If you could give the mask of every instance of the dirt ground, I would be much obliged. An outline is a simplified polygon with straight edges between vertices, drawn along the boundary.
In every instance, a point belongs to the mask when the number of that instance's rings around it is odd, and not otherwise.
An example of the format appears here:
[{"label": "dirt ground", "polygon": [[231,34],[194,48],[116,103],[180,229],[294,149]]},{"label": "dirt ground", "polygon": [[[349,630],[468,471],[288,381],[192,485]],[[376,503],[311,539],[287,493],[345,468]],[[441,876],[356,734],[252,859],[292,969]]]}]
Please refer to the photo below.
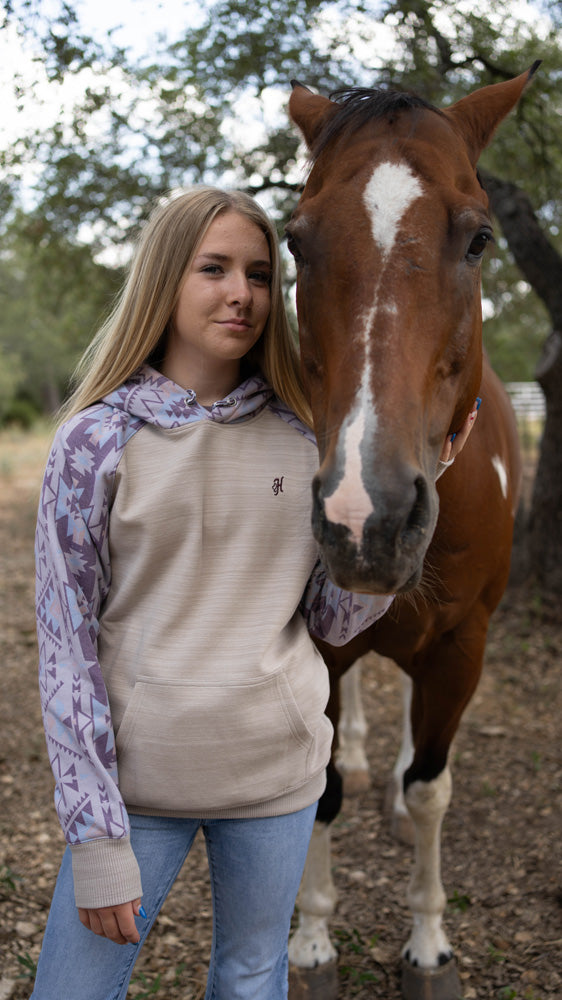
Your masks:
[{"label": "dirt ground", "polygon": [[[453,802],[443,829],[443,876],[449,901],[446,914],[447,929],[457,954],[464,1000],[544,1000],[562,997],[561,756],[560,750],[562,618],[558,607],[548,608],[532,593],[510,590],[492,621],[484,679],[462,722],[452,754],[454,785]],[[0,434],[0,726],[0,1000],[28,1000],[63,842],[52,803],[53,788],[42,735],[36,679],[36,652],[33,610],[33,535],[36,503],[47,437]],[[364,670],[365,704],[370,726],[368,749],[373,788],[358,799],[347,799],[334,830],[334,875],[340,897],[332,931],[339,951],[340,999],[399,999],[399,952],[409,932],[405,894],[412,852],[391,839],[382,807],[388,777],[398,745],[400,709],[398,671],[387,662]],[[129,994],[133,998],[155,996],[164,1000],[199,1000],[203,997],[210,938],[210,901],[202,842],[198,841],[138,962]]]}]

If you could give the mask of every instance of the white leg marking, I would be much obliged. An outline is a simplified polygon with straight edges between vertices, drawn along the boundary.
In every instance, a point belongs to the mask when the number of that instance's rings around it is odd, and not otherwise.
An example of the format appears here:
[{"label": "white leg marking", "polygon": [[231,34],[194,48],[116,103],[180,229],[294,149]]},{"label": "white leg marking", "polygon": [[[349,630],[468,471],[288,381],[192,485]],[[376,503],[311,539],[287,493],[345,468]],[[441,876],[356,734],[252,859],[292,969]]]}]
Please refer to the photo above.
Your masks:
[{"label": "white leg marking", "polygon": [[352,667],[345,672],[340,681],[340,694],[341,706],[338,730],[339,746],[337,761],[337,766],[343,773],[356,772],[362,772],[369,773],[369,766],[365,750],[365,745],[368,728],[362,704],[361,687],[361,660],[358,660]]},{"label": "white leg marking", "polygon": [[337,898],[337,893],[333,882],[331,870],[331,833],[329,824],[315,823],[297,903],[299,908],[298,927],[289,942],[289,958],[291,963],[302,968],[314,968],[337,957],[337,952],[330,940],[328,926],[334,911]]},{"label": "white leg marking", "polygon": [[507,471],[504,463],[500,456],[496,455],[491,458],[491,462],[498,476],[503,497],[507,500],[508,484],[508,480]]},{"label": "white leg marking", "polygon": [[452,950],[441,925],[446,899],[441,880],[440,863],[440,834],[442,821],[451,798],[452,781],[450,771],[448,767],[432,782],[415,781],[406,791],[406,800],[415,828],[415,862],[407,897],[413,919],[412,933],[402,952],[407,954],[410,962],[424,968],[430,968],[438,965],[440,955],[451,956]]}]

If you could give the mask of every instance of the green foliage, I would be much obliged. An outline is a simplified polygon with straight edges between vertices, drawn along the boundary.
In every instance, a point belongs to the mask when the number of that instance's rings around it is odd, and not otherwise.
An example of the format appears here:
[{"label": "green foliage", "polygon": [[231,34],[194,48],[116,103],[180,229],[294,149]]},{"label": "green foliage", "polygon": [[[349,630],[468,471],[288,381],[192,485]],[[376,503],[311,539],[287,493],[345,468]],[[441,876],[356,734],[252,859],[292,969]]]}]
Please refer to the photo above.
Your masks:
[{"label": "green foliage", "polygon": [[160,991],[161,983],[161,975],[158,974],[150,980],[144,973],[140,972],[131,980],[131,987],[141,986],[141,992],[134,991],[135,1000],[143,1000],[156,994]]},{"label": "green foliage", "polygon": [[20,965],[22,970],[18,978],[34,980],[37,972],[37,964],[27,952],[22,955],[17,955],[17,960]]},{"label": "green foliage", "polygon": [[0,888],[4,889],[15,890],[17,881],[20,881],[19,877],[13,872],[11,868],[3,864],[0,868]]},{"label": "green foliage", "polygon": [[[156,996],[164,996],[168,987],[161,974],[157,973],[156,975],[150,977],[142,972],[138,972],[133,977],[130,984],[131,996],[136,1000],[144,1000],[149,997]],[[184,979],[184,975],[186,971],[186,963],[183,962],[175,967],[172,985],[175,987],[181,986]]]},{"label": "green foliage", "polygon": [[550,328],[549,318],[545,307],[528,283],[524,281],[509,254],[503,240],[499,240],[494,254],[485,261],[483,273],[483,286],[485,301],[485,319],[483,329],[484,344],[494,368],[503,381],[529,381],[534,379],[536,362],[540,355],[541,348]]},{"label": "green foliage", "polygon": [[19,387],[24,379],[24,369],[19,356],[15,353],[6,349],[0,340],[0,423],[3,421],[15,397]]},{"label": "green foliage", "polygon": [[487,948],[488,957],[491,963],[501,963],[505,962],[506,958],[505,953],[497,948],[493,944],[489,944]]},{"label": "green foliage", "polygon": [[0,427],[18,427],[23,430],[30,430],[38,419],[40,415],[36,407],[29,400],[23,399],[19,399],[16,397],[11,400],[6,407],[3,414],[0,418]]},{"label": "green foliage", "polygon": [[457,890],[454,890],[453,894],[447,901],[449,906],[454,910],[460,913],[464,913],[471,906],[471,899],[465,894],[459,894]]},{"label": "green foliage", "polygon": [[[544,63],[515,112],[505,121],[481,162],[490,172],[524,187],[555,250],[562,250],[562,200],[558,184],[562,166],[561,47],[556,4],[528,4],[525,18],[510,5],[459,6],[454,0],[284,0],[218,0],[201,6],[197,23],[151,43],[150,57],[135,57],[115,45],[110,33],[102,44],[81,30],[79,6],[60,0],[3,0],[4,23],[16,26],[25,48],[36,57],[37,79],[50,89],[73,77],[79,98],[36,128],[27,127],[24,113],[20,137],[0,151],[0,215],[4,244],[0,264],[0,412],[17,395],[50,410],[56,404],[76,360],[108,306],[121,276],[98,262],[115,258],[130,242],[154,200],[173,188],[204,181],[247,188],[284,222],[295,203],[305,170],[299,138],[287,119],[285,107],[293,77],[327,94],[347,84],[415,89],[440,107],[478,87],[517,75],[539,58]],[[485,342],[493,363],[504,380],[530,379],[550,322],[545,309],[520,276],[504,243],[501,239],[483,279],[490,316],[485,325]],[[14,83],[22,109],[40,91],[18,78]],[[23,185],[33,167],[33,188]]]},{"label": "green foliage", "polygon": [[71,243],[62,237],[56,237],[38,214],[28,215],[18,214],[6,230],[0,262],[0,421],[19,413],[20,421],[33,412],[53,412],[60,404],[69,376],[116,291],[119,273],[95,263],[90,248]]},{"label": "green foliage", "polygon": [[[31,42],[34,49],[40,51],[43,64],[48,80],[52,82],[59,82],[69,73],[77,73],[104,58],[103,48],[90,37],[81,31],[78,13],[71,4],[63,0],[49,0],[48,4],[41,0],[2,0],[0,10],[4,11],[0,28],[15,26],[21,37]],[[112,58],[117,59],[121,53],[115,48],[112,52]]]},{"label": "green foliage", "polygon": [[380,982],[380,976],[373,972],[372,966],[373,960],[370,951],[375,945],[377,941],[377,935],[367,942],[356,928],[349,930],[336,930],[335,935],[338,940],[339,962],[338,969],[343,982],[350,985],[353,994],[360,991],[365,986],[370,983]]}]

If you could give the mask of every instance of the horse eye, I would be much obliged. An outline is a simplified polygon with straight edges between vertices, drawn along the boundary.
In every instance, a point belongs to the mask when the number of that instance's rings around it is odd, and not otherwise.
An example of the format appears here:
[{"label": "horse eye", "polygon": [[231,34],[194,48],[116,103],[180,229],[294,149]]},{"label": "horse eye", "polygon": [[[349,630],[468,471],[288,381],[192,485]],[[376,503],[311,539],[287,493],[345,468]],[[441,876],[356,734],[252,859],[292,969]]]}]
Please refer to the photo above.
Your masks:
[{"label": "horse eye", "polygon": [[486,229],[481,229],[476,235],[471,242],[466,255],[469,262],[476,262],[481,259],[488,244],[489,243],[493,242],[493,236],[491,231]]},{"label": "horse eye", "polygon": [[294,237],[291,233],[287,233],[286,241],[288,250],[292,255],[294,259],[296,264],[304,263],[304,259],[302,255],[299,247]]}]

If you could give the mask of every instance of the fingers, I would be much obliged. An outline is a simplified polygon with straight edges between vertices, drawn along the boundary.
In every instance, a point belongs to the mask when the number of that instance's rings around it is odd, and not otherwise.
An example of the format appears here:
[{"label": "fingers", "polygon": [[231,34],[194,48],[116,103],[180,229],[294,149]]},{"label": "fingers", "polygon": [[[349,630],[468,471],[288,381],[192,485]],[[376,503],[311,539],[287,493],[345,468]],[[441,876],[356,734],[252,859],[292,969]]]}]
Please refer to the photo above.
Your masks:
[{"label": "fingers", "polygon": [[444,444],[440,457],[440,462],[445,463],[451,461],[461,452],[473,428],[481,402],[481,400],[478,396],[473,407],[461,428],[457,433],[448,436]]},{"label": "fingers", "polygon": [[478,412],[481,402],[480,398],[477,398],[473,407],[460,430],[454,437],[452,444],[450,458],[455,458],[462,450],[470,434],[475,423]]},{"label": "fingers", "polygon": [[135,924],[132,904],[124,904],[121,906],[102,910],[100,914],[100,918],[104,936],[118,944],[136,943],[140,940],[140,936]]},{"label": "fingers", "polygon": [[91,929],[90,918],[90,911],[86,909],[78,907],[78,914],[80,921],[87,929]]},{"label": "fingers", "polygon": [[439,459],[440,463],[446,463],[451,459],[452,443],[451,436],[448,436],[443,446]]},{"label": "fingers", "polygon": [[140,940],[140,935],[135,923],[135,915],[144,915],[144,911],[141,906],[141,899],[111,907],[106,907],[86,909],[78,908],[79,918],[83,925],[96,934],[107,938],[117,944],[138,944]]}]

